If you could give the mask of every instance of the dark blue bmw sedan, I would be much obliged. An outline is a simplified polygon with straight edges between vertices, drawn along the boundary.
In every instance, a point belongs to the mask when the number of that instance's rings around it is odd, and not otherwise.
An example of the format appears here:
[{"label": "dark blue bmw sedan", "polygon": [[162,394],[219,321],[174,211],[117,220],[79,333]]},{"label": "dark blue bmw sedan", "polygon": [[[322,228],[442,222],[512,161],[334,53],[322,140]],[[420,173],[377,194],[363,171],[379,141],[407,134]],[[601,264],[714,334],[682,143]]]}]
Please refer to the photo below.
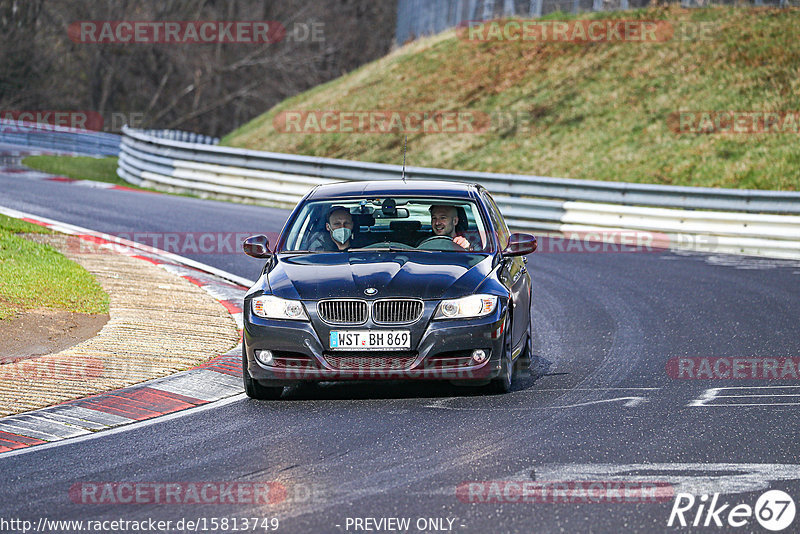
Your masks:
[{"label": "dark blue bmw sedan", "polygon": [[291,214],[272,252],[265,235],[249,237],[243,244],[246,254],[266,261],[261,276],[244,298],[243,377],[247,396],[260,399],[278,399],[284,387],[307,381],[360,380],[448,380],[501,393],[510,390],[515,372],[531,366],[531,279],[526,267],[527,255],[537,249],[534,235],[511,233],[489,192],[480,185],[451,182],[377,181],[335,183],[316,187],[301,200]]}]

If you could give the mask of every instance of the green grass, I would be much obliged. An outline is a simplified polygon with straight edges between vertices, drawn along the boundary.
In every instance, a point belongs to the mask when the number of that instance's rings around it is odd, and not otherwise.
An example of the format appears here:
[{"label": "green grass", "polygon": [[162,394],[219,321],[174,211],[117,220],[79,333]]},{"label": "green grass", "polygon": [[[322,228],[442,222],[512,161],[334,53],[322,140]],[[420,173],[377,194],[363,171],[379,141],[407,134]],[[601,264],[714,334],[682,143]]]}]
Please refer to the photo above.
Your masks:
[{"label": "green grass", "polygon": [[9,233],[46,234],[54,234],[55,232],[46,227],[35,224],[19,219],[13,218],[0,214],[0,231]]},{"label": "green grass", "polygon": [[[272,123],[278,112],[292,110],[455,110],[482,111],[495,116],[487,132],[476,134],[412,134],[407,141],[409,165],[644,183],[786,190],[800,190],[800,154],[797,150],[798,134],[718,135],[673,133],[667,121],[677,111],[729,110],[746,111],[800,111],[800,39],[796,38],[800,9],[714,7],[688,10],[676,6],[580,15],[552,14],[550,19],[595,18],[665,20],[684,25],[701,22],[710,24],[709,40],[672,40],[660,43],[640,43],[466,42],[453,31],[417,41],[351,73],[285,101],[223,138],[222,144],[246,148],[398,164],[402,162],[403,134],[290,134],[277,132]],[[497,121],[501,112],[517,117],[517,121]]]},{"label": "green grass", "polygon": [[33,242],[17,234],[24,233],[53,233],[45,228],[5,216],[0,214],[0,320],[6,320],[25,310],[44,307],[84,313],[108,313],[108,297],[94,277],[82,267],[66,258],[51,246]]},{"label": "green grass", "polygon": [[116,184],[131,187],[131,184],[118,177],[116,173],[118,158],[114,157],[99,158],[80,156],[56,156],[43,155],[39,156],[28,156],[22,160],[22,164],[34,169],[49,173],[74,179],[82,179]]},{"label": "green grass", "polygon": [[165,193],[193,198],[202,198],[193,193],[168,191],[146,187],[140,187],[124,180],[116,174],[118,162],[118,157],[107,157],[99,158],[83,156],[71,156],[67,155],[57,156],[41,155],[43,156],[29,156],[22,159],[21,163],[31,168],[52,174],[79,180],[89,180],[108,183],[144,191]]}]

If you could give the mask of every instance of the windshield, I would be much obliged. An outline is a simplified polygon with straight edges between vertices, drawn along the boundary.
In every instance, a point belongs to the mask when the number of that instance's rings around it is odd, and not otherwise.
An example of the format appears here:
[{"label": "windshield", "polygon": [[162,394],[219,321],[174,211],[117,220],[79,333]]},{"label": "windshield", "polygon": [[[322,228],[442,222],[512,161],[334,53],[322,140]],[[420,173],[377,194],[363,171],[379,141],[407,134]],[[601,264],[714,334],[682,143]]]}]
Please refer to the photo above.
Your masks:
[{"label": "windshield", "polygon": [[366,250],[413,250],[447,252],[489,251],[490,247],[483,219],[477,205],[471,201],[460,199],[427,199],[393,197],[310,202],[304,205],[285,234],[285,242],[280,252],[338,252]]}]

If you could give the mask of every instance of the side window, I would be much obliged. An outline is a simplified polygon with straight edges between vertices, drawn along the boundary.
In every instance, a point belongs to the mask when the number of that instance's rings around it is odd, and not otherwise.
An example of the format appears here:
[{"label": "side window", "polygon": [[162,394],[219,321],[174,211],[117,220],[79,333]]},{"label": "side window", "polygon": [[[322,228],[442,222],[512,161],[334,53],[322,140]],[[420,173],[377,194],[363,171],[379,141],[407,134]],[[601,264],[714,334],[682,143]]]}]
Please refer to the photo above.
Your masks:
[{"label": "side window", "polygon": [[509,235],[510,233],[504,221],[496,204],[491,196],[487,193],[483,193],[483,195],[492,223],[497,234],[498,240],[501,250],[507,247],[509,240]]}]

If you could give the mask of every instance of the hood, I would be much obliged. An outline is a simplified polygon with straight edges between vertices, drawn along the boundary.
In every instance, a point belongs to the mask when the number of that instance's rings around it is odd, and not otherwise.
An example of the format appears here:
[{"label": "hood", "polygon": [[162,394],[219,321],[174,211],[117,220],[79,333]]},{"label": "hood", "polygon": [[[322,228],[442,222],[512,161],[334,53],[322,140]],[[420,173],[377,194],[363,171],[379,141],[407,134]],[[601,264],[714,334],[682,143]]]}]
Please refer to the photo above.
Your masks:
[{"label": "hood", "polygon": [[316,300],[324,298],[369,298],[364,294],[365,289],[372,287],[378,290],[373,298],[398,297],[413,297],[425,299],[453,298],[464,296],[473,292],[492,270],[492,256],[488,254],[404,252],[381,252],[323,253],[300,255],[281,255],[277,264],[269,273],[269,284],[273,294],[287,299]]}]

